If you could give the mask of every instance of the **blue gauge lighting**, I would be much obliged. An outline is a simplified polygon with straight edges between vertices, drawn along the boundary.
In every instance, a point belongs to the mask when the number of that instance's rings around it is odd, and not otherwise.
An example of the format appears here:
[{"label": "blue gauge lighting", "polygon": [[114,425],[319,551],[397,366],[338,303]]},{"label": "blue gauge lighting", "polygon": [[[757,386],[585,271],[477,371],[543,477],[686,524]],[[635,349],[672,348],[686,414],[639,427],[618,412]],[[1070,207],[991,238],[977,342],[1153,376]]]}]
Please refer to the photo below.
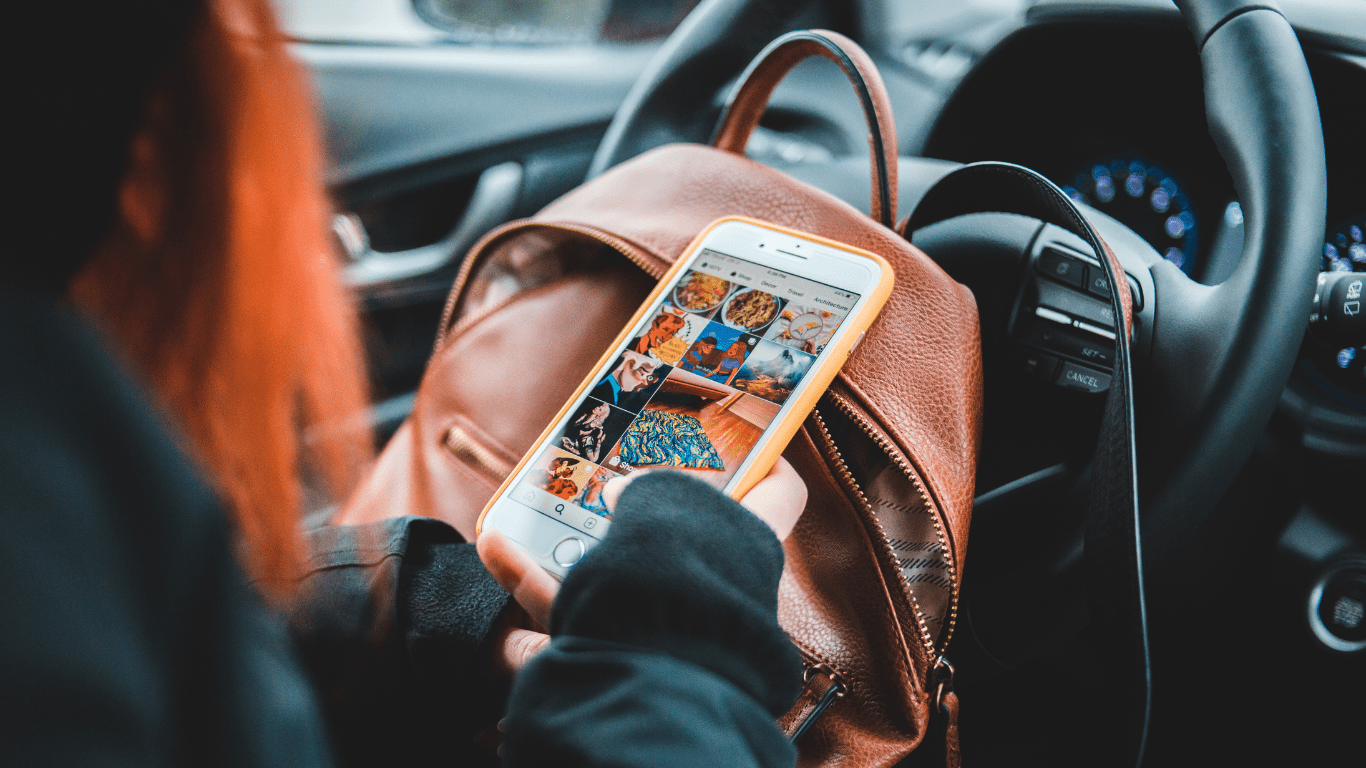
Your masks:
[{"label": "blue gauge lighting", "polygon": [[1116,218],[1141,236],[1168,260],[1188,274],[1194,274],[1200,247],[1198,222],[1185,187],[1159,165],[1141,156],[1125,154],[1102,157],[1060,182],[1064,192],[1075,201],[1093,206]]}]

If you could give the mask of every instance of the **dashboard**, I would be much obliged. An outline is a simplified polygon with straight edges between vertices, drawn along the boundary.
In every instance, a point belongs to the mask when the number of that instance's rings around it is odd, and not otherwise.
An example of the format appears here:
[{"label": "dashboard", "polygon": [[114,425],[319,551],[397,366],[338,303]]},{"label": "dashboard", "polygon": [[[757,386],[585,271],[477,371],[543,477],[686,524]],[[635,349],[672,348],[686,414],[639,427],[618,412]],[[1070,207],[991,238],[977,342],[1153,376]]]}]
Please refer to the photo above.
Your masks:
[{"label": "dashboard", "polygon": [[[1169,261],[1196,282],[1219,284],[1235,271],[1254,212],[1243,207],[1206,125],[1199,62],[1190,35],[1170,0],[984,0],[958,4],[919,0],[828,0],[800,25],[833,28],[858,39],[878,63],[897,117],[902,213],[957,162],[1005,159],[1039,171],[1080,201],[1107,215],[1105,236],[1131,238],[1126,252]],[[1182,694],[1154,709],[1169,714],[1165,727],[1198,743],[1248,745],[1251,764],[1316,763],[1304,750],[1356,737],[1361,707],[1334,707],[1333,693],[1366,687],[1366,621],[1346,640],[1327,628],[1366,602],[1366,518],[1360,485],[1366,452],[1366,347],[1347,346],[1310,329],[1274,417],[1209,523],[1189,532],[1199,556],[1178,582],[1153,583],[1154,644],[1162,691]],[[608,122],[656,50],[649,46],[599,46],[574,52],[470,46],[316,45],[299,46],[316,75],[332,127],[333,177],[339,198],[363,223],[382,264],[397,252],[462,252],[459,238],[515,216],[529,215],[581,181]],[[977,296],[983,333],[985,415],[962,625],[953,651],[960,685],[978,723],[1029,725],[1021,711],[1066,712],[1075,702],[1040,705],[1042,692],[1069,696],[1079,667],[1066,658],[1031,673],[1020,660],[1038,649],[1033,616],[1062,627],[1077,617],[1070,603],[1046,603],[1043,611],[1023,611],[1077,570],[1082,550],[1081,511],[1103,398],[1021,371],[1008,323],[1025,282],[1024,258],[1039,265],[1048,230],[1023,217],[990,214],[1000,241],[975,240],[955,253],[917,240],[948,272],[1000,258],[960,278]],[[1366,143],[1361,142],[1366,75],[1366,0],[1275,0],[1300,35],[1320,106],[1328,163],[1328,204],[1321,243],[1305,255],[1326,272],[1366,274]],[[778,86],[746,153],[861,208],[869,202],[865,123],[861,106],[838,68],[817,59],[800,65]],[[423,372],[444,293],[457,265],[453,261],[419,281],[379,281],[365,293],[369,317],[383,343],[384,387],[395,396],[376,408],[393,430],[412,405],[410,392]],[[1294,661],[1295,705],[1274,708],[1288,760],[1275,761],[1265,741],[1246,739],[1247,702],[1265,702],[1267,658]],[[980,733],[965,744],[999,743],[1002,764],[1019,763],[1018,741]],[[1151,342],[1157,301],[1148,300],[1142,324]],[[1221,709],[1238,716],[1223,732],[1213,723]],[[1154,285],[1145,270],[1139,297],[1152,299]],[[1144,341],[1139,333],[1135,371],[1141,375]],[[708,113],[695,139],[704,140],[714,114]],[[1188,717],[1191,690],[1199,692],[1195,717]]]},{"label": "dashboard", "polygon": [[[1360,701],[1344,707],[1341,696],[1366,684],[1366,534],[1361,482],[1366,453],[1366,338],[1349,345],[1311,325],[1272,418],[1222,499],[1179,538],[1189,557],[1171,556],[1146,570],[1157,694],[1152,765],[1204,764],[1183,750],[1190,744],[1219,744],[1216,760],[1268,764],[1321,763],[1359,729]],[[883,0],[862,31],[887,84],[897,117],[902,215],[955,163],[1007,161],[1037,170],[1074,199],[1106,215],[1103,234],[1145,264],[1163,258],[1197,283],[1219,285],[1234,274],[1260,212],[1243,205],[1206,122],[1201,63],[1189,31],[1170,0],[1024,0],[1020,16],[987,18],[963,11],[955,23],[900,24],[931,4]],[[1031,733],[999,731],[1071,673],[1068,654],[1050,657],[1049,671],[1034,678],[1024,671],[1067,612],[1054,597],[1082,562],[1084,506],[1103,399],[1060,384],[1070,353],[1035,341],[1042,323],[1015,324],[1021,308],[1043,303],[1048,250],[1084,257],[1090,250],[1030,218],[986,213],[990,223],[951,222],[915,232],[913,241],[977,296],[982,333],[985,414],[972,531],[972,564],[965,570],[961,633],[955,641],[956,684],[993,732],[999,754],[976,743],[975,763],[1018,763]],[[1359,0],[1276,0],[1299,36],[1315,90],[1324,134],[1328,190],[1321,242],[1303,255],[1325,274],[1366,275],[1366,142],[1361,142],[1366,91],[1366,3]],[[762,139],[747,152],[856,206],[867,206],[868,176],[862,117],[837,69],[802,66],[773,93]],[[1294,662],[1301,706],[1277,708],[1278,732],[1259,742],[1245,739],[1249,702],[1265,700],[1263,669],[1269,648]],[[1163,318],[1150,272],[1137,268],[1141,322],[1135,324],[1135,374],[1140,397],[1146,353]],[[1160,440],[1142,441],[1166,415],[1148,411],[1155,398],[1137,403],[1139,471],[1167,460]],[[1049,620],[1031,623],[1025,606],[1048,605]],[[1199,691],[1198,717],[1189,716],[1190,690]],[[1350,276],[1338,301],[1352,303]]]},{"label": "dashboard", "polygon": [[[1209,133],[1205,119],[1199,60],[1186,28],[1169,16],[1137,16],[1113,22],[1076,14],[1042,14],[997,44],[954,89],[929,134],[921,154],[952,161],[1006,160],[1039,170],[1075,198],[1121,221],[1195,281],[1217,285],[1232,273],[1242,252],[1244,215],[1227,170]],[[1329,194],[1321,266],[1323,272],[1366,272],[1366,145],[1361,140],[1362,93],[1366,93],[1366,56],[1304,45],[1320,106],[1328,164]],[[1277,418],[1294,441],[1336,457],[1366,457],[1366,347],[1339,343],[1310,330]]]},{"label": "dashboard", "polygon": [[[1211,286],[1223,283],[1237,268],[1251,211],[1244,209],[1206,123],[1200,62],[1185,25],[1169,4],[1131,0],[1090,4],[1077,0],[1044,0],[979,56],[950,88],[915,154],[955,162],[1004,160],[1036,169],[1074,198],[1121,222],[1192,279]],[[1164,657],[1160,664],[1200,670],[1184,683],[1228,697],[1219,705],[1236,712],[1240,699],[1254,694],[1243,674],[1260,660],[1264,641],[1248,642],[1234,615],[1267,616],[1273,637],[1300,662],[1303,690],[1322,705],[1304,710],[1286,732],[1327,733],[1334,717],[1348,717],[1337,696],[1366,680],[1366,624],[1350,612],[1366,601],[1366,518],[1360,482],[1366,462],[1366,339],[1335,337],[1311,322],[1275,413],[1245,466],[1203,530],[1189,534],[1201,541],[1202,562],[1187,580],[1158,600],[1208,655]],[[1347,273],[1363,277],[1332,278],[1344,290],[1329,293],[1339,312],[1352,316],[1366,310],[1366,147],[1362,140],[1366,70],[1366,3],[1337,3],[1281,2],[1299,34],[1319,104],[1327,162],[1327,207],[1320,250],[1304,257],[1317,260],[1321,275]],[[979,467],[1005,463],[1007,477],[1044,477],[1056,455],[1047,439],[1093,445],[1081,403],[1053,399],[1043,390],[993,395],[988,372],[988,431],[1005,420],[1019,422],[1007,440],[985,440]],[[990,528],[974,523],[974,557],[1012,563],[998,573],[978,567],[973,601],[984,606],[1014,578],[1014,539],[1006,534],[994,545]],[[991,491],[978,500],[984,519],[993,515]],[[997,488],[989,475],[979,472],[979,487]],[[973,618],[978,638],[994,630]],[[983,307],[1010,299],[979,295]],[[1006,443],[1005,462],[989,448]],[[985,357],[990,318],[983,314]],[[1224,604],[1213,612],[1198,607],[1203,602]],[[1239,734],[1243,724],[1230,723],[1226,735]],[[1189,602],[1190,611],[1170,607]]]}]

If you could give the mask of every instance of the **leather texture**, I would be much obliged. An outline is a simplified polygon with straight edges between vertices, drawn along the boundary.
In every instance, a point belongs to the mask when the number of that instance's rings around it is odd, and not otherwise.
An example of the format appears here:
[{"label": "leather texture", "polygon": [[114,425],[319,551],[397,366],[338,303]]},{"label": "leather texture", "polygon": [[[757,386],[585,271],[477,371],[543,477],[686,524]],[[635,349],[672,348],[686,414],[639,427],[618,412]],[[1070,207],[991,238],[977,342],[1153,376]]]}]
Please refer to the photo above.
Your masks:
[{"label": "leather texture", "polygon": [[442,518],[472,542],[478,515],[506,476],[574,391],[653,287],[651,278],[639,270],[613,261],[600,268],[562,277],[549,284],[524,291],[462,326],[430,361],[412,413],[384,449],[373,470],[344,509],[338,524],[355,524],[390,517],[418,515]]},{"label": "leather texture", "polygon": [[959,701],[955,692],[949,692],[944,695],[941,705],[946,716],[945,731],[946,768],[961,768],[961,758],[958,729]]},{"label": "leather texture", "polygon": [[[526,219],[493,232],[472,249],[457,280],[412,415],[384,450],[367,482],[338,518],[349,524],[408,513],[443,518],[472,540],[476,518],[501,482],[584,378],[664,271],[713,220],[739,214],[857,246],[887,258],[897,274],[894,293],[828,394],[785,453],[809,486],[808,508],[785,545],[786,565],[779,591],[779,619],[811,665],[825,664],[847,689],[798,742],[802,765],[891,767],[922,741],[930,719],[928,671],[950,636],[963,570],[981,428],[982,378],[978,317],[973,296],[903,237],[838,199],[738,154],[777,80],[801,59],[828,50],[824,45],[783,46],[777,63],[755,65],[764,82],[742,87],[719,134],[733,151],[695,145],[665,145],[615,167]],[[912,589],[879,514],[915,514],[924,519],[926,562],[939,569],[936,619],[927,622]],[[822,31],[863,73],[883,123],[885,164],[895,169],[894,129],[884,90],[866,54],[842,36]],[[859,479],[881,488],[918,489],[913,498],[895,499],[875,510]],[[833,440],[822,417],[861,442],[847,457]],[[784,719],[791,728],[801,720],[795,712]],[[889,472],[898,482],[873,482]]]},{"label": "leather texture", "polygon": [[874,170],[870,214],[873,219],[891,227],[896,220],[897,166],[897,145],[891,106],[878,70],[864,51],[847,38],[834,32],[820,30],[789,33],[780,38],[763,51],[741,78],[721,118],[712,145],[741,156],[776,86],[798,62],[816,55],[834,61],[845,73],[860,99],[869,128],[870,162]]}]

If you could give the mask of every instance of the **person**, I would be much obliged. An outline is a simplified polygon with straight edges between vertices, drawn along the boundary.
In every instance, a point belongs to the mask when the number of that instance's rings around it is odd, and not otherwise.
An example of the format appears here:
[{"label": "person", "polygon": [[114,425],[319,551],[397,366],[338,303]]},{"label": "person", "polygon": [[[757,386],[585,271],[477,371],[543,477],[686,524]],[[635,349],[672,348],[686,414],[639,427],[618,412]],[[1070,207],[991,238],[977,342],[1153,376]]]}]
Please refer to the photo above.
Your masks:
[{"label": "person", "polygon": [[551,462],[547,471],[543,472],[541,478],[537,483],[550,494],[566,500],[572,499],[579,491],[577,484],[571,479],[579,460],[567,457],[556,457]]},{"label": "person", "polygon": [[592,462],[597,462],[606,439],[604,423],[610,412],[610,407],[604,403],[598,403],[588,412],[578,417],[566,431],[566,435],[561,437],[562,448],[577,453]]},{"label": "person", "polygon": [[458,752],[471,733],[496,718],[510,668],[522,667],[508,700],[507,763],[698,764],[724,751],[729,764],[791,765],[796,756],[772,722],[796,696],[797,657],[775,620],[783,536],[804,506],[804,486],[783,463],[744,499],[754,513],[685,477],[645,477],[614,493],[614,529],[559,587],[497,534],[470,545],[440,521],[402,518],[367,527],[298,531],[306,476],[341,498],[367,465],[368,435],[341,428],[366,402],[355,315],[328,254],[322,153],[303,74],[288,53],[267,0],[146,0],[117,4],[78,0],[76,4],[25,3],[10,20],[33,41],[69,51],[72,69],[35,71],[13,83],[19,147],[10,178],[26,195],[4,210],[10,239],[0,289],[0,666],[0,764],[426,765],[476,759]]},{"label": "person", "polygon": [[613,370],[598,383],[590,393],[591,397],[631,412],[640,412],[653,393],[656,385],[663,379],[664,373],[658,370],[661,364],[657,360],[629,351],[624,353]]},{"label": "person", "polygon": [[696,342],[693,346],[684,356],[682,363],[684,369],[698,373],[705,376],[714,373],[719,360],[716,352],[718,341],[714,336],[707,336]]},{"label": "person", "polygon": [[732,384],[747,356],[752,342],[748,342],[742,337],[736,339],[721,358],[716,369],[716,375],[723,378],[723,383],[728,386]]},{"label": "person", "polygon": [[602,516],[608,516],[606,503],[603,496],[603,492],[608,481],[617,477],[618,473],[606,468],[600,468],[588,478],[581,495],[574,502],[586,510]]},{"label": "person", "polygon": [[683,311],[666,305],[654,319],[649,330],[636,339],[632,345],[632,351],[642,355],[648,355],[655,352],[660,346],[674,339],[679,331],[683,329],[686,323]]},{"label": "person", "polygon": [[746,495],[742,507],[703,482],[669,470],[640,472],[608,482],[603,494],[614,520],[607,538],[572,569],[555,596],[555,580],[495,531],[480,537],[477,545],[499,581],[548,628],[555,639],[523,668],[514,682],[503,727],[505,763],[512,765],[793,766],[797,752],[773,722],[791,707],[802,685],[794,646],[775,620],[783,556],[780,542],[792,531],[807,494],[792,467],[783,461]]}]

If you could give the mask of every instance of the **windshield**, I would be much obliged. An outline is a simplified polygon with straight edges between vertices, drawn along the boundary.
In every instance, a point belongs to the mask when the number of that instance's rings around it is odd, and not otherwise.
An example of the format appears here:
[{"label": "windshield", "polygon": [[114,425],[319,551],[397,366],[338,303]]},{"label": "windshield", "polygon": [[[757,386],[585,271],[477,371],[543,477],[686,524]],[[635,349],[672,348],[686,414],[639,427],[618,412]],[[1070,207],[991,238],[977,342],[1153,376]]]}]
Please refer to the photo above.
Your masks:
[{"label": "windshield", "polygon": [[624,43],[657,40],[669,35],[699,0],[274,0],[286,30],[295,39],[312,42],[365,43],[412,45],[452,43],[507,45],[589,45],[597,43]]}]

